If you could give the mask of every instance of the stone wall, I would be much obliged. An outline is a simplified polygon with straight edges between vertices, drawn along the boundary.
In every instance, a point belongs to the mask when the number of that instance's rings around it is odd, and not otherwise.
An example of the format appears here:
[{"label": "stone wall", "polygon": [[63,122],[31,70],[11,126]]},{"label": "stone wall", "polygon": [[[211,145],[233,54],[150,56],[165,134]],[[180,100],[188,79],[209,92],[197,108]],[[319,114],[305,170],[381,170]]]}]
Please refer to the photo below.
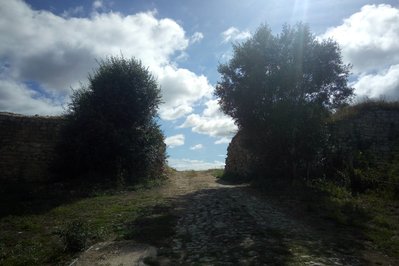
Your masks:
[{"label": "stone wall", "polygon": [[376,162],[389,160],[398,150],[399,144],[399,108],[392,108],[389,106],[370,106],[357,110],[353,107],[350,111],[350,114],[333,120],[329,126],[330,135],[331,151],[336,153],[345,154],[349,156],[354,152],[366,152],[372,155]]},{"label": "stone wall", "polygon": [[52,177],[49,171],[49,167],[54,157],[54,149],[59,137],[60,129],[64,121],[62,117],[52,117],[26,116],[9,113],[0,113],[0,183],[30,182],[41,182],[46,181]]},{"label": "stone wall", "polygon": [[[350,107],[336,114],[328,125],[327,130],[330,136],[329,142],[330,146],[329,152],[334,155],[342,156],[346,159],[353,159],[353,153],[361,151],[371,154],[376,162],[384,162],[399,152],[399,106],[396,102],[391,104],[367,103],[366,104]],[[238,132],[229,145],[225,169],[226,173],[243,176],[251,172],[251,163],[254,159],[250,152],[242,146],[242,133]]]},{"label": "stone wall", "polygon": [[227,156],[225,164],[225,175],[232,175],[246,178],[250,173],[252,162],[254,160],[253,156],[248,149],[244,148],[243,144],[243,140],[244,136],[242,131],[238,131],[236,135],[233,138],[228,147],[227,152]]}]

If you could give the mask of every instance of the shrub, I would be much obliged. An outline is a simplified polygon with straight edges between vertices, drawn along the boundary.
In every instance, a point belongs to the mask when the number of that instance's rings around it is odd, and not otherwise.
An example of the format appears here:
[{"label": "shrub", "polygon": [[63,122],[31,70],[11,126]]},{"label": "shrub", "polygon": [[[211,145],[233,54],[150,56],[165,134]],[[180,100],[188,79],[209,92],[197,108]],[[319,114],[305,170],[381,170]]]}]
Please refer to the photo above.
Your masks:
[{"label": "shrub", "polygon": [[318,165],[319,154],[324,144],[324,123],[333,110],[348,103],[353,94],[353,88],[349,87],[347,83],[349,75],[350,66],[343,63],[338,44],[331,40],[320,41],[314,36],[306,25],[298,24],[294,26],[284,26],[281,34],[273,35],[272,31],[267,25],[262,25],[249,39],[242,43],[233,45],[233,57],[228,63],[219,65],[218,71],[221,75],[221,80],[217,83],[215,95],[220,98],[219,102],[224,113],[231,116],[242,131],[245,131],[248,137],[245,145],[259,160],[258,173],[271,177],[287,177],[293,179],[309,175],[309,169],[312,164]]},{"label": "shrub", "polygon": [[64,228],[57,232],[57,233],[61,238],[62,241],[64,245],[65,250],[72,252],[77,252],[83,250],[86,246],[87,241],[89,236],[87,224],[80,220],[75,220],[65,224]]},{"label": "shrub", "polygon": [[141,63],[134,58],[129,60],[122,57],[111,57],[99,62],[99,67],[89,78],[89,83],[74,92],[66,116],[67,122],[63,132],[63,140],[59,147],[59,153],[63,155],[58,160],[61,170],[71,176],[86,176],[98,180],[111,179],[120,183],[137,181],[152,176],[162,175],[166,157],[165,152],[164,135],[155,121],[158,106],[161,100],[160,89],[155,79]]}]

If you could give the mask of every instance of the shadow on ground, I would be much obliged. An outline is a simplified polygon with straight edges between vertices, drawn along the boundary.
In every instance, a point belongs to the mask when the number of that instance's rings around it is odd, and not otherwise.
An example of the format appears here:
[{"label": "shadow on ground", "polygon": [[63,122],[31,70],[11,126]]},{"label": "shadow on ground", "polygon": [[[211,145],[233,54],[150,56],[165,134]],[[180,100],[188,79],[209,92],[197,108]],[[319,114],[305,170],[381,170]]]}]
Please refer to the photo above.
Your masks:
[{"label": "shadow on ground", "polygon": [[158,260],[151,262],[155,265],[295,265],[301,264],[354,265],[364,265],[360,255],[364,247],[347,232],[329,224],[324,227],[320,223],[314,228],[292,218],[290,214],[254,196],[250,188],[229,186],[221,186],[217,188],[204,189],[171,199],[169,207],[161,206],[155,208],[151,214],[136,221],[130,228],[133,233],[126,236],[138,241],[154,245],[159,249]]},{"label": "shadow on ground", "polygon": [[0,218],[10,215],[21,215],[42,214],[47,212],[52,209],[64,204],[71,203],[84,198],[93,196],[98,191],[102,191],[102,193],[107,193],[107,189],[109,192],[111,187],[109,184],[96,184],[85,182],[74,181],[72,182],[62,182],[47,184],[28,183],[8,184],[0,184]]}]

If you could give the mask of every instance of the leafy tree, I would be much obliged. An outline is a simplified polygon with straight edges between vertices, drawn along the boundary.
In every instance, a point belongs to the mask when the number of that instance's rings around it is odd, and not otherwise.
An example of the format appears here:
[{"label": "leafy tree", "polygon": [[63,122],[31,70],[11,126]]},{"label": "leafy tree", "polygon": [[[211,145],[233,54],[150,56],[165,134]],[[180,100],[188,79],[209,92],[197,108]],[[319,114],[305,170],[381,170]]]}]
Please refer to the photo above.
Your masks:
[{"label": "leafy tree", "polygon": [[259,159],[259,171],[267,171],[268,175],[295,177],[302,171],[310,170],[310,163],[315,161],[323,143],[323,121],[333,110],[347,103],[353,94],[353,89],[347,85],[350,66],[343,64],[337,43],[331,40],[319,40],[312,34],[307,26],[302,24],[292,26],[284,25],[281,34],[273,35],[271,29],[266,25],[260,26],[253,36],[245,42],[233,45],[233,57],[228,63],[219,65],[218,71],[221,75],[221,80],[217,83],[215,95],[221,98],[219,102],[223,111],[234,118],[240,129],[246,134],[247,146]]},{"label": "leafy tree", "polygon": [[60,150],[64,167],[69,174],[94,176],[98,178],[117,178],[126,181],[135,181],[139,178],[162,174],[165,161],[165,151],[164,136],[155,121],[158,106],[161,100],[160,89],[155,79],[141,63],[135,59],[128,60],[122,57],[111,57],[99,62],[99,66],[89,78],[88,85],[74,91],[67,113],[67,124],[63,133],[64,138]]}]

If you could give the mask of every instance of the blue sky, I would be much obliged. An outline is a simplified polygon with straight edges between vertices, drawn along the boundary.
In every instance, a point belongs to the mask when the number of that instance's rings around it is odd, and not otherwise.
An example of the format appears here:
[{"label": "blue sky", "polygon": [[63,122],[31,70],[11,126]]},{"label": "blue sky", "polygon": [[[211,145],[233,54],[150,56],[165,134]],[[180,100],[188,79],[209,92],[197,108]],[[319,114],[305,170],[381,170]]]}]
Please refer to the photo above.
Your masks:
[{"label": "blue sky", "polygon": [[399,93],[399,1],[375,1],[353,0],[349,1],[297,0],[268,1],[264,0],[176,1],[129,1],[125,0],[69,1],[39,0],[32,1],[12,0],[0,0],[0,105],[0,110],[25,114],[56,115],[61,113],[68,100],[72,88],[78,88],[80,83],[87,83],[87,76],[96,66],[96,59],[123,53],[125,57],[133,56],[140,59],[157,78],[162,90],[165,103],[160,106],[159,121],[166,136],[170,164],[179,169],[203,169],[223,166],[228,144],[236,129],[233,121],[221,113],[212,93],[218,79],[217,65],[230,59],[232,43],[246,41],[261,23],[267,23],[277,35],[284,23],[293,24],[299,21],[307,23],[318,38],[333,38],[340,44],[345,62],[353,64],[351,82],[359,98],[366,97],[398,100]]}]

